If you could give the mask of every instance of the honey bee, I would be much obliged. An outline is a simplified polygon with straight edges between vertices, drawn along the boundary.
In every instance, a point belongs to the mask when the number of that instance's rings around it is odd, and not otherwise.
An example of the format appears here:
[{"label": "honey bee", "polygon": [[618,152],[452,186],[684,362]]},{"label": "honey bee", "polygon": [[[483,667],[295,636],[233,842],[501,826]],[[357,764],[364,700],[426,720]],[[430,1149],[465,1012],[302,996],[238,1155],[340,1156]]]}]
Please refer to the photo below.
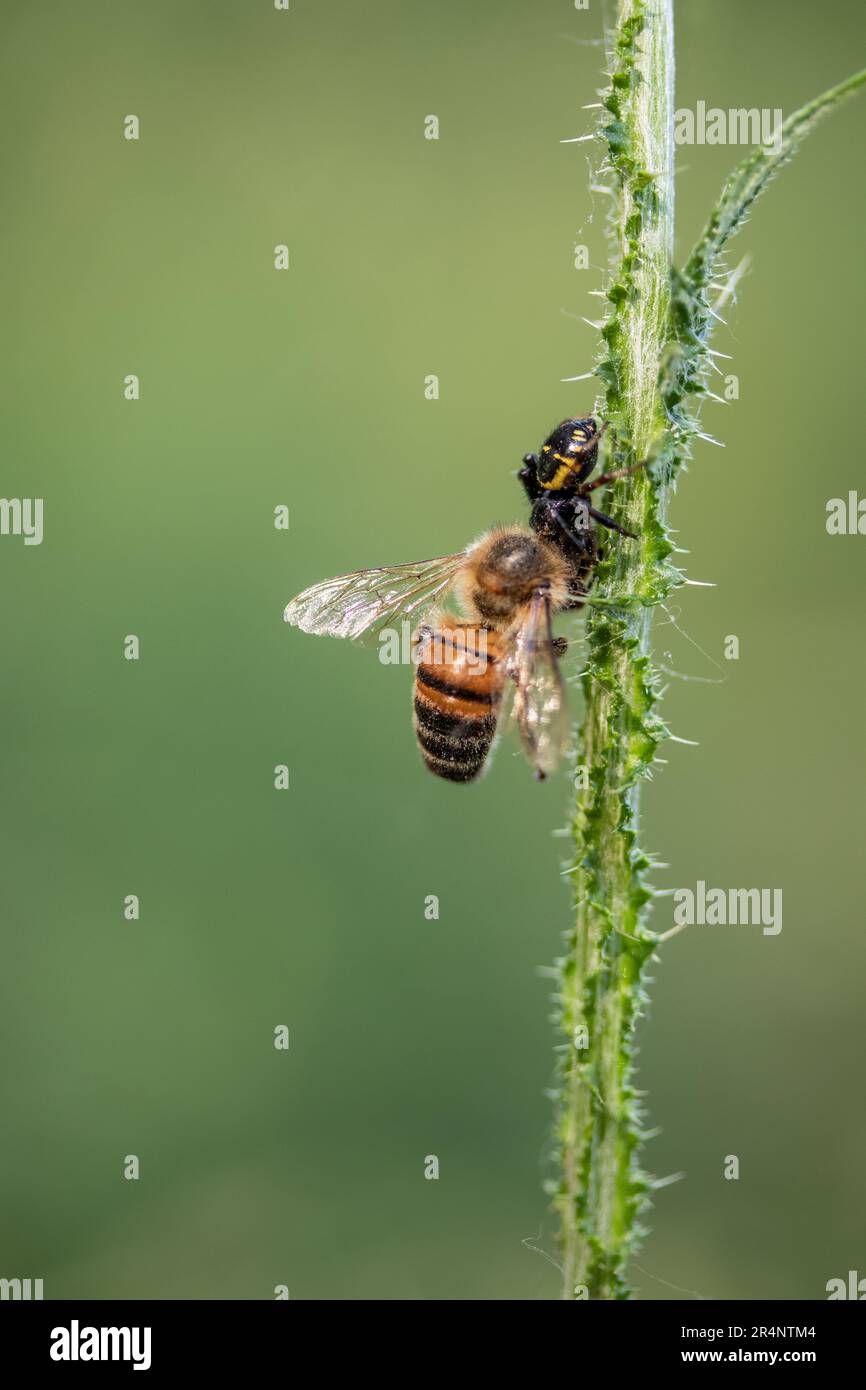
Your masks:
[{"label": "honey bee", "polygon": [[[423,761],[434,774],[454,783],[474,781],[487,764],[508,694],[524,751],[540,780],[556,768],[570,732],[559,658],[567,644],[552,635],[552,616],[571,605],[569,557],[528,527],[510,526],[489,531],[460,553],[408,565],[363,570],[324,581],[302,592],[285,607],[284,620],[308,633],[369,641],[399,621],[424,619],[414,634],[414,730]],[[459,617],[438,607],[452,594],[462,612]]]}]

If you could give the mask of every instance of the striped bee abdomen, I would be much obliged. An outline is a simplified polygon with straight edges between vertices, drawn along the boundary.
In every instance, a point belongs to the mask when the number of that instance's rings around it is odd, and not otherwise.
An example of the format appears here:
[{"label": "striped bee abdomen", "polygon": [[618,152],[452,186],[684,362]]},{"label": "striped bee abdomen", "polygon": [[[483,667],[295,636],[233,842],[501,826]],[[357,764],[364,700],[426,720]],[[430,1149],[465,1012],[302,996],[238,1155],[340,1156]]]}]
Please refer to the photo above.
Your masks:
[{"label": "striped bee abdomen", "polygon": [[436,775],[455,782],[470,782],[478,776],[487,758],[496,729],[505,677],[505,646],[498,634],[478,625],[445,621],[434,629],[428,628],[419,633],[414,691],[414,727],[421,755],[427,767]]}]

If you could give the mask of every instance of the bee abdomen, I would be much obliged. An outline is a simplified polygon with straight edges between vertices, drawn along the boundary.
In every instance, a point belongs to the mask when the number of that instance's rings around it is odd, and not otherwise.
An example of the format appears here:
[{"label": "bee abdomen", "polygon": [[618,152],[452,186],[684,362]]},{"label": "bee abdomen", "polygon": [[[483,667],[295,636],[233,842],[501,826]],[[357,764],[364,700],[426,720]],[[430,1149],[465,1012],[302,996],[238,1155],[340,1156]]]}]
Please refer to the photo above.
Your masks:
[{"label": "bee abdomen", "polygon": [[471,781],[480,773],[489,752],[496,728],[497,715],[489,712],[471,717],[445,711],[431,702],[424,692],[424,687],[419,686],[414,699],[414,726],[419,749],[426,766],[437,775],[453,781]]},{"label": "bee abdomen", "polygon": [[[475,669],[469,631],[450,627],[440,631],[442,659],[420,663],[416,671],[414,698],[414,726],[419,749],[426,765],[434,774],[454,782],[470,782],[479,775],[490,751],[497,725],[504,675],[497,650],[489,650],[482,670]],[[498,645],[492,635],[491,648]]]}]

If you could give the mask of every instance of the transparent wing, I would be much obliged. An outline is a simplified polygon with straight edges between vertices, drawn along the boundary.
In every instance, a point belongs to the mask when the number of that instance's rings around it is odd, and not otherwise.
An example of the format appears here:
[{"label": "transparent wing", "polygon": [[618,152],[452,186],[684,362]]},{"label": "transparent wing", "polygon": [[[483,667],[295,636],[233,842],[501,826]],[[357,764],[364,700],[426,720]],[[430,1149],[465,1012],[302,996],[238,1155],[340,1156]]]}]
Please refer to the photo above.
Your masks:
[{"label": "transparent wing", "polygon": [[517,635],[511,661],[510,673],[514,679],[513,712],[525,753],[542,777],[554,771],[567,744],[570,732],[566,695],[553,638],[549,593],[540,588],[534,594],[527,619]]},{"label": "transparent wing", "polygon": [[456,554],[407,565],[362,570],[323,581],[304,591],[289,603],[284,612],[284,620],[308,633],[341,637],[368,642],[373,641],[382,629],[401,619],[411,619],[428,608],[448,591],[465,559],[464,551]]}]

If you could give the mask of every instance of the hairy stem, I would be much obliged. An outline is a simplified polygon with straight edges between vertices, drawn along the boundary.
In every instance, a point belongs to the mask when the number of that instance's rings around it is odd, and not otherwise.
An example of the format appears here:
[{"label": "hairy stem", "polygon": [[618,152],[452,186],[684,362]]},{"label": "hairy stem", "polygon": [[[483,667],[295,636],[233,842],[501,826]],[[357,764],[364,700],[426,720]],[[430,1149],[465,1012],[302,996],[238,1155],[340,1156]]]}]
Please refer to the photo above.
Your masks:
[{"label": "hairy stem", "polygon": [[810,130],[845,98],[866,84],[866,71],[861,71],[788,117],[773,148],[758,147],[733,171],[700,239],[682,272],[672,266],[674,219],[673,0],[621,0],[600,136],[608,151],[603,168],[618,199],[618,264],[607,293],[611,311],[602,331],[604,350],[595,372],[606,387],[603,409],[617,467],[650,458],[652,470],[640,470],[615,485],[610,509],[639,539],[606,544],[587,623],[586,712],[580,739],[573,821],[575,917],[558,970],[557,996],[562,1033],[556,1128],[560,1175],[554,1192],[562,1226],[563,1298],[627,1299],[626,1264],[642,1232],[638,1220],[653,1185],[638,1166],[642,1116],[633,1083],[633,1031],[644,1000],[643,969],[659,938],[645,929],[643,914],[651,894],[645,876],[650,862],[637,846],[639,791],[667,731],[655,708],[658,696],[650,661],[650,613],[684,577],[668,560],[672,550],[665,527],[667,499],[679,464],[698,430],[698,408],[708,391],[709,339],[716,316],[709,300],[725,270],[722,254],[763,190]]},{"label": "hairy stem", "polygon": [[[638,1170],[639,1114],[632,1083],[631,1036],[642,1000],[641,976],[654,939],[642,931],[639,916],[650,894],[643,880],[647,862],[636,846],[639,788],[665,729],[654,713],[655,695],[649,664],[650,606],[677,577],[665,562],[670,551],[663,525],[666,485],[640,471],[615,486],[616,514],[640,539],[610,545],[598,579],[600,593],[629,596],[627,604],[593,608],[587,625],[588,669],[585,679],[586,713],[581,739],[574,821],[575,922],[560,969],[559,1000],[566,1041],[557,1127],[563,1177],[556,1197],[562,1224],[564,1298],[627,1298],[623,1274],[650,1183]],[[603,415],[614,425],[616,465],[658,456],[663,474],[668,418],[659,393],[659,374],[668,334],[674,221],[673,174],[673,0],[621,0],[610,87],[604,98],[607,165],[619,196],[620,265],[608,293],[612,311],[603,331],[607,354],[597,369],[607,388]]]}]

